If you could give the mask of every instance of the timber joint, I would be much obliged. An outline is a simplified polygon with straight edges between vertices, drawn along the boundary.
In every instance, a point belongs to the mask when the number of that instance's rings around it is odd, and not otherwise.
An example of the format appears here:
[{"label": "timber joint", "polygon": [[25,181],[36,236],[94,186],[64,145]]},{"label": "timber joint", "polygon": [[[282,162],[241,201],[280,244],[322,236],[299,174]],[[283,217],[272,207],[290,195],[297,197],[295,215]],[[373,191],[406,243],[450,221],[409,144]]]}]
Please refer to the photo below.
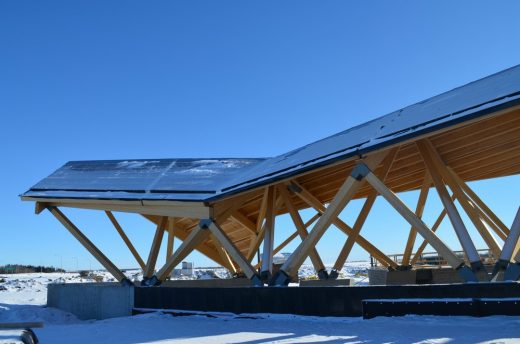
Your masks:
[{"label": "timber joint", "polygon": [[360,181],[364,179],[371,171],[367,165],[365,163],[361,162],[362,163],[358,163],[354,168],[351,173],[351,177],[352,177],[358,181]]}]

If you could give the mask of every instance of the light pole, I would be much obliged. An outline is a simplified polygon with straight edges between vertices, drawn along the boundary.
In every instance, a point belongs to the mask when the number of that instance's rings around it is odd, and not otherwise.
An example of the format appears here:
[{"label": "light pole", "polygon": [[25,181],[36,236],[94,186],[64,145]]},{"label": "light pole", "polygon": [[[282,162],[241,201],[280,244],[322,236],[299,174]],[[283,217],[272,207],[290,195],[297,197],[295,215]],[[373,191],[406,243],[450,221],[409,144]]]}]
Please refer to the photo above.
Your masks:
[{"label": "light pole", "polygon": [[54,254],[54,256],[56,256],[60,258],[60,268],[63,272],[63,256],[58,254]]}]

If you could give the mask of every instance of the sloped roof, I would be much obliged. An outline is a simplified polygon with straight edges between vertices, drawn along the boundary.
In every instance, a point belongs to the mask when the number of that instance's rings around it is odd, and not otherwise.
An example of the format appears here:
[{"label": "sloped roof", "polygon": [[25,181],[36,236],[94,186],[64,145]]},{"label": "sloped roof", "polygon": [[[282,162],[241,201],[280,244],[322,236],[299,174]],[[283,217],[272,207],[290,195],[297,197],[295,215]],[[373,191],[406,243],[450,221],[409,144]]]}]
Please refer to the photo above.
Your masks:
[{"label": "sloped roof", "polygon": [[174,159],[101,161],[69,162],[21,196],[50,198],[172,200],[187,201],[206,201],[269,183],[361,154],[367,153],[421,135],[434,132],[520,103],[520,65],[511,68],[404,108],[355,127],[273,158],[261,159]]}]

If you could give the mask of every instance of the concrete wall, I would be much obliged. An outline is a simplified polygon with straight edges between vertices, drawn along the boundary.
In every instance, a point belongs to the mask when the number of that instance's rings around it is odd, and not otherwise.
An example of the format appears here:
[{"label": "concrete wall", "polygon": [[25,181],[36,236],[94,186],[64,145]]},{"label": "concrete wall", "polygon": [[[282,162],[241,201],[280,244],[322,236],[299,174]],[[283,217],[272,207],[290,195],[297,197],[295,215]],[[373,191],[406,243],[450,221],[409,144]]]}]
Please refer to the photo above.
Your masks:
[{"label": "concrete wall", "polygon": [[132,315],[134,300],[134,286],[123,286],[118,283],[71,283],[69,284],[49,284],[47,294],[47,306],[57,308],[72,313],[82,320],[93,319],[99,320],[109,318]]},{"label": "concrete wall", "polygon": [[441,268],[431,268],[401,271],[389,271],[385,269],[373,268],[368,270],[369,282],[370,285],[394,285],[417,284],[435,284],[458,283],[463,283],[464,281],[456,270],[446,267]]}]

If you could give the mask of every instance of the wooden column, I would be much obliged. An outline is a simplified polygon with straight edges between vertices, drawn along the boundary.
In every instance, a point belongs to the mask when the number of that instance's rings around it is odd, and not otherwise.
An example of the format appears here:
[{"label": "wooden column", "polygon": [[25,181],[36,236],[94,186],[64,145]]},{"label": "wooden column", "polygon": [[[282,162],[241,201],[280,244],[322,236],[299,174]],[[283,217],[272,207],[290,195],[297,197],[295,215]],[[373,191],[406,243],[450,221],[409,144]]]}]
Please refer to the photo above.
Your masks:
[{"label": "wooden column", "polygon": [[[339,275],[338,271],[341,271],[346,262],[349,255],[357,239],[377,197],[377,192],[372,191],[372,193],[368,196],[352,229],[353,233],[349,235],[339,254],[337,259],[331,272],[331,277],[336,279]],[[401,147],[396,147],[391,150],[383,162],[382,167],[378,173],[383,181],[387,178],[389,172],[392,167],[395,157]]]},{"label": "wooden column", "polygon": [[268,191],[266,211],[264,229],[264,238],[263,245],[262,260],[261,275],[262,281],[266,282],[270,279],[272,275],[273,253],[274,245],[275,207],[275,190],[276,190],[274,186],[269,186]]},{"label": "wooden column", "polygon": [[[278,190],[281,197],[288,211],[297,230],[297,233],[303,241],[308,235],[306,227],[298,212],[291,201],[288,193],[285,186],[281,185]],[[309,256],[314,268],[321,280],[322,279],[326,279],[328,276],[324,265],[315,247],[310,251]]]},{"label": "wooden column", "polygon": [[[248,253],[246,257],[249,263],[250,262],[251,262],[258,250],[264,238],[265,232],[265,221],[260,221],[256,223],[261,226],[261,227],[256,235],[252,235],[252,238]],[[276,213],[276,212],[279,208],[281,204],[281,198],[277,196],[276,200],[275,205],[273,212]]]},{"label": "wooden column", "polygon": [[[441,164],[437,155],[433,153],[431,148],[426,140],[421,140],[416,143],[424,162],[431,176],[440,198],[442,202],[460,243],[469,260],[472,265],[478,265],[478,268],[482,268],[480,257],[463,221],[457,209],[451,200],[445,185],[444,184],[439,165]],[[458,201],[462,203],[460,197]]]},{"label": "wooden column", "polygon": [[53,206],[46,207],[58,220],[82,245],[88,251],[96,258],[100,264],[104,266],[106,270],[112,274],[119,282],[125,282],[130,283],[122,271],[117,268],[88,238],[57,208],[58,207]]},{"label": "wooden column", "polygon": [[[414,256],[410,263],[411,265],[415,265],[418,260],[426,247],[428,243],[425,239],[423,241],[414,255]],[[446,215],[446,209],[443,208],[437,219],[434,224],[431,228],[432,232],[434,232],[435,233],[442,222]],[[455,200],[455,196],[453,194],[451,197],[451,201]]]},{"label": "wooden column", "polygon": [[[313,228],[309,234],[282,266],[278,274],[273,282],[277,285],[287,285],[290,280],[290,276],[294,276],[310,252],[315,246],[326,230],[355,195],[360,186],[363,184],[363,169],[367,166],[358,164],[352,171],[343,184],[339,189],[334,198]],[[377,167],[386,155],[386,153],[373,156],[367,159],[369,164]]]},{"label": "wooden column", "polygon": [[[423,184],[421,188],[417,204],[415,213],[420,219],[422,216],[429,191],[430,186],[431,182],[430,177],[428,173],[426,173],[424,179]],[[409,236],[406,245],[401,265],[406,266],[410,265],[410,260],[414,244],[416,240],[417,232],[413,226],[410,229]]]},{"label": "wooden column", "polygon": [[145,264],[141,257],[133,245],[120,225],[114,216],[111,211],[105,211],[106,214],[109,219],[121,237],[132,254],[141,268],[141,269],[145,270]]},{"label": "wooden column", "polygon": [[[497,262],[494,269],[493,274],[494,276],[500,271],[507,269],[507,268],[513,258],[516,262],[520,262],[517,260],[520,256],[513,257],[514,252],[516,246],[519,241],[520,237],[520,208],[519,208],[516,215],[511,228],[510,233],[504,244],[501,254],[500,258]],[[510,272],[507,277],[511,280]],[[514,267],[510,270],[516,270]],[[519,278],[513,279],[515,280]]]},{"label": "wooden column", "polygon": [[463,261],[459,259],[451,249],[428,228],[426,224],[411,211],[391,190],[386,187],[382,181],[377,178],[371,171],[365,178],[379,193],[417,230],[420,235],[424,237],[437,252],[444,257],[453,268],[457,269],[463,278],[467,281],[477,281],[477,279],[473,272],[466,266],[465,266]]},{"label": "wooden column", "polygon": [[[438,178],[444,180],[456,196],[460,204],[494,255],[498,257],[500,253],[500,247],[498,243],[483,223],[472,207],[467,196],[448,170],[440,155],[435,149],[429,140],[425,139],[415,142],[420,151],[422,156],[430,171],[434,184],[436,183],[433,174],[432,169],[438,173]],[[476,252],[469,252],[465,249],[471,249],[471,246],[474,246],[467,232],[462,230],[464,225],[461,219],[462,226],[454,224],[458,221],[455,214],[448,207],[447,212],[456,230],[462,245],[472,264],[476,264],[476,258],[480,263],[480,258],[477,252],[477,257],[473,257]],[[478,268],[482,268],[481,262]],[[445,195],[440,198],[446,199]]]},{"label": "wooden column", "polygon": [[153,239],[148,258],[143,274],[143,279],[148,279],[152,277],[154,273],[155,267],[163,237],[165,228],[168,221],[168,217],[162,217],[161,221],[158,225]]},{"label": "wooden column", "polygon": [[174,268],[176,266],[187,256],[206,238],[209,233],[206,227],[202,227],[199,225],[193,229],[182,243],[178,248],[167,260],[163,267],[157,272],[155,281],[152,278],[149,284],[152,285],[159,283],[165,280],[169,275]]},{"label": "wooden column", "polygon": [[471,200],[475,203],[477,207],[481,209],[484,214],[489,218],[488,222],[491,224],[494,224],[494,228],[499,236],[504,240],[509,233],[509,229],[507,227],[500,219],[482,200],[449,166],[447,168],[453,178]]},{"label": "wooden column", "polygon": [[354,233],[350,234],[340,252],[331,272],[331,277],[337,278],[339,273],[345,264],[348,257],[352,249],[354,244],[358,238],[360,232],[377,197],[377,193],[372,193],[366,200],[352,228]]},{"label": "wooden column", "polygon": [[[398,264],[378,249],[362,236],[359,233],[356,237],[356,243],[382,264],[385,267],[397,268]],[[323,203],[322,203],[300,184],[293,180],[289,184],[292,191],[310,206],[321,214],[323,214],[327,209]],[[338,217],[333,220],[334,225],[348,236],[354,236],[354,230],[347,224]]]},{"label": "wooden column", "polygon": [[170,217],[168,221],[168,235],[167,242],[166,259],[167,259],[173,254],[174,242],[174,233],[175,219],[174,217]]},{"label": "wooden column", "polygon": [[[299,235],[298,231],[294,231],[289,237],[276,247],[273,251],[273,255],[275,255],[279,252],[293,240],[297,237],[299,236]],[[304,224],[304,228],[307,228],[315,222],[321,215],[320,213],[319,213],[315,215]],[[261,260],[259,263],[254,266],[255,270],[259,268],[261,264]]]},{"label": "wooden column", "polygon": [[215,247],[222,259],[224,263],[223,265],[233,275],[237,273],[237,270],[230,256],[229,255],[219,242],[217,238],[213,235],[210,236],[212,236],[212,240]]},{"label": "wooden column", "polygon": [[240,268],[247,277],[252,280],[254,284],[258,286],[262,285],[262,284],[254,269],[227,236],[223,230],[212,220],[206,220],[206,222],[201,225],[206,226],[212,234],[224,248],[227,252]]}]

